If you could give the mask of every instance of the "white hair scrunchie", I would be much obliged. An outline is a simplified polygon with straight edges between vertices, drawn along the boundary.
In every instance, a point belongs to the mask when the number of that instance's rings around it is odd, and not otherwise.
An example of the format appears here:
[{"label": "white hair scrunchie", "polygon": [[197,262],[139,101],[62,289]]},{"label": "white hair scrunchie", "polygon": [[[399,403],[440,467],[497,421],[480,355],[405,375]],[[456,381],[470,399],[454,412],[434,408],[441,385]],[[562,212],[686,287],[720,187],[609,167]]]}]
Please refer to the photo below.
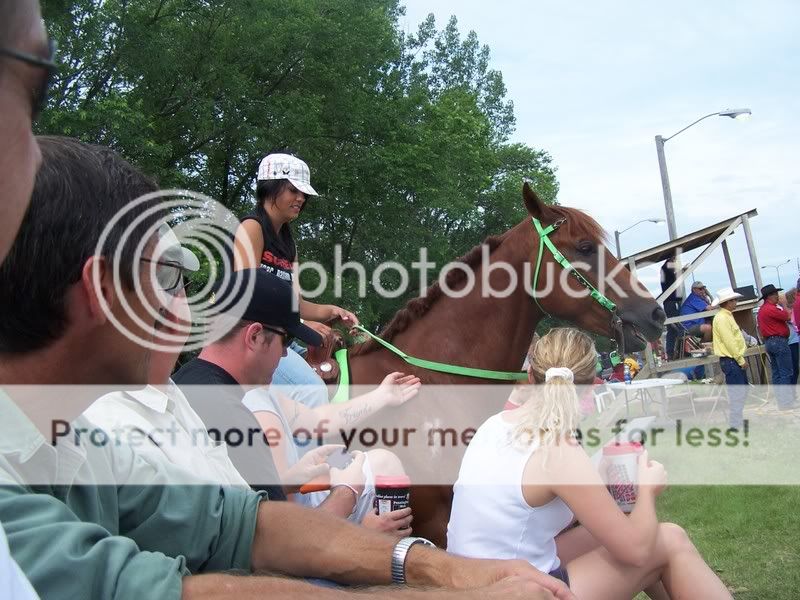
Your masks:
[{"label": "white hair scrunchie", "polygon": [[548,382],[552,379],[556,377],[562,378],[566,380],[571,383],[575,382],[574,381],[574,374],[570,368],[564,367],[556,367],[550,368],[545,372],[545,382]]}]

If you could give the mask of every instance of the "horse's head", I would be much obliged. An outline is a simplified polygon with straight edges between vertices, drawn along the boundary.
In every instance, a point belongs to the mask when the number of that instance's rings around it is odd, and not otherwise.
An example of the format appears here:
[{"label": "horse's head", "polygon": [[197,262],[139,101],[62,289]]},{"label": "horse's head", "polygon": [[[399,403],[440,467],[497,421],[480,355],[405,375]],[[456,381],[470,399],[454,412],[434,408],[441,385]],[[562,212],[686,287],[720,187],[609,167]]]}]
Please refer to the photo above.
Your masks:
[{"label": "horse's head", "polygon": [[[632,274],[604,245],[604,231],[597,222],[580,210],[544,204],[526,182],[523,188],[524,201],[529,214],[541,224],[542,231],[567,261],[560,261],[548,247],[532,220],[522,224],[522,231],[528,241],[526,245],[531,250],[532,278],[536,280],[537,301],[541,308],[551,315],[571,321],[580,327],[595,333],[615,338],[627,352],[643,350],[648,342],[660,338],[666,314],[646,289]],[[537,256],[540,261],[538,278],[535,274]],[[604,299],[610,300],[616,307],[604,303]],[[570,274],[569,263],[577,273]],[[592,295],[592,289],[586,283],[600,293]],[[550,225],[556,227],[547,234]]]}]

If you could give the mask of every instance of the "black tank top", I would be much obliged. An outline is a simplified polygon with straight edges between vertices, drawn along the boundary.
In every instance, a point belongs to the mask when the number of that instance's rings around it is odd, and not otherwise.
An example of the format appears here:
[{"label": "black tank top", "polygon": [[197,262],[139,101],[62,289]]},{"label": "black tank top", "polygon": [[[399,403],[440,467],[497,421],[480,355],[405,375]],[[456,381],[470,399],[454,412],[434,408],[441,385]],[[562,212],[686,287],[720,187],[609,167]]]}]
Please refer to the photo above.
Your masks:
[{"label": "black tank top", "polygon": [[297,254],[295,242],[288,224],[284,224],[277,235],[267,213],[262,210],[257,210],[243,218],[242,222],[249,220],[254,220],[260,224],[264,243],[260,261],[261,267],[284,280],[292,283],[293,275],[293,261]]}]

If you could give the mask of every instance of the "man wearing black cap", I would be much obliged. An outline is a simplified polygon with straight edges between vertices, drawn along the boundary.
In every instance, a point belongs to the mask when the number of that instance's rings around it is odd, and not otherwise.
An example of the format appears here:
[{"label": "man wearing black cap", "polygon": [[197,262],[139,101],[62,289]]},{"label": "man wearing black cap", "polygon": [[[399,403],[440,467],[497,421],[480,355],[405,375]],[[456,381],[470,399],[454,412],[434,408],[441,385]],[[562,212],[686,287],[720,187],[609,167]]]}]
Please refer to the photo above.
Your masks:
[{"label": "man wearing black cap", "polygon": [[[415,395],[420,385],[418,377],[395,373],[388,375],[377,390],[347,402],[348,406],[330,405],[313,410],[286,398],[273,398],[286,414],[293,414],[292,426],[284,427],[280,409],[275,405],[263,386],[270,381],[291,340],[295,337],[311,345],[322,343],[321,336],[301,322],[294,301],[296,297],[290,284],[263,269],[246,269],[235,273],[214,288],[213,302],[219,309],[218,318],[229,332],[203,349],[199,356],[180,369],[172,378],[179,384],[210,432],[224,432],[232,462],[248,481],[263,481],[264,450],[271,451],[276,463],[283,466],[287,476],[285,493],[290,493],[317,476],[331,475],[331,492],[322,503],[328,511],[356,522],[362,522],[374,499],[372,468],[378,468],[383,475],[404,475],[397,457],[382,450],[372,450],[367,457],[359,455],[347,469],[328,471],[325,458],[340,447],[333,445],[321,446],[315,450],[317,463],[306,465],[297,473],[298,457],[292,439],[292,427],[315,431],[337,431],[346,425],[354,426],[385,406],[398,406]],[[407,516],[397,514],[386,523],[403,530],[410,521],[410,511]],[[281,483],[281,477],[270,471],[271,483]],[[268,444],[258,432],[259,427],[271,436]],[[258,388],[245,396],[246,386]],[[308,499],[310,507],[321,505]]]},{"label": "man wearing black cap", "polygon": [[761,289],[761,298],[764,302],[757,315],[757,320],[759,332],[764,340],[766,349],[770,359],[772,374],[772,382],[775,387],[775,392],[779,410],[790,410],[796,407],[794,388],[790,385],[793,372],[791,358],[791,351],[788,344],[790,312],[779,304],[779,293],[783,288],[777,288],[771,283]]},{"label": "man wearing black cap", "polygon": [[[269,447],[258,422],[242,403],[246,390],[243,386],[269,382],[272,374],[294,337],[310,345],[320,345],[320,335],[300,322],[298,312],[292,312],[292,287],[278,278],[260,270],[234,272],[221,286],[217,285],[211,301],[231,308],[231,314],[222,313],[218,318],[227,331],[220,339],[204,348],[198,356],[173,374],[173,380],[181,387],[192,406],[209,429],[209,433],[227,444],[230,457],[239,472],[256,489],[266,489],[271,499],[285,499]],[[253,290],[249,298],[242,298],[251,285]]]}]

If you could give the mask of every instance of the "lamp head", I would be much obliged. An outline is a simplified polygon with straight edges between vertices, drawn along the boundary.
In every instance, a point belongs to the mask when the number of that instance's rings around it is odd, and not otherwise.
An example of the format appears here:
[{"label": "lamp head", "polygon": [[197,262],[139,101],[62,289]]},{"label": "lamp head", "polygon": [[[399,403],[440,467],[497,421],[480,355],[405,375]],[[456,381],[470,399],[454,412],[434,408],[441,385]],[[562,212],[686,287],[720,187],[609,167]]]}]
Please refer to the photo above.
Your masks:
[{"label": "lamp head", "polygon": [[719,116],[723,116],[728,117],[739,120],[745,120],[749,118],[752,113],[751,109],[747,108],[740,108],[736,109],[727,109],[720,111]]}]

